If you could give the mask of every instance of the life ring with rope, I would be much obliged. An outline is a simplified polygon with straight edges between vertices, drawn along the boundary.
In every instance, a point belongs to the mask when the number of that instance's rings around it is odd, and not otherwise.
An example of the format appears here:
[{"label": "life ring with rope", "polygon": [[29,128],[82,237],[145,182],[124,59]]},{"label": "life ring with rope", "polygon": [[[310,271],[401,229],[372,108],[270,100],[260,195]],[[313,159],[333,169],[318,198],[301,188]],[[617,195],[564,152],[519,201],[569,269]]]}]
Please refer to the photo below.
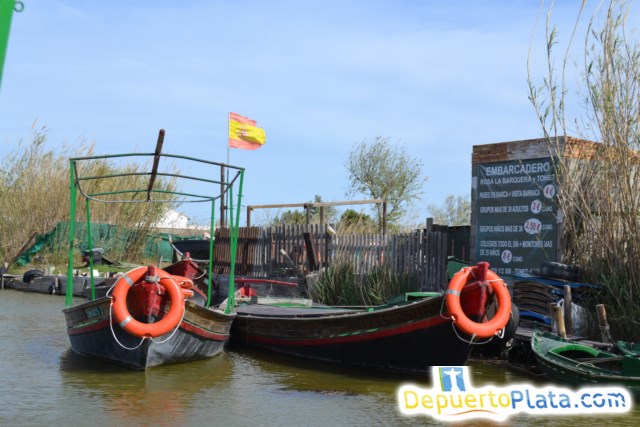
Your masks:
[{"label": "life ring with rope", "polygon": [[[180,324],[185,308],[183,289],[170,275],[162,270],[152,267],[139,267],[130,271],[126,274],[119,278],[115,285],[112,294],[112,304],[113,314],[117,323],[126,331],[131,334],[142,338],[146,337],[153,338],[161,336],[166,334],[175,328]],[[164,287],[168,295],[170,302],[170,307],[168,312],[157,322],[148,324],[135,320],[131,315],[128,310],[126,301],[129,290],[141,279],[148,277],[156,277],[157,273],[160,285]]]},{"label": "life ring with rope", "polygon": [[[447,309],[453,319],[454,325],[463,332],[469,335],[481,338],[489,338],[497,334],[504,329],[509,320],[511,312],[511,297],[504,281],[495,273],[489,269],[489,264],[485,262],[480,262],[477,266],[465,267],[454,275],[447,288],[445,300]],[[489,321],[480,323],[475,322],[468,318],[462,309],[460,299],[462,289],[467,285],[477,282],[489,285],[496,295],[498,307],[495,315]]]}]

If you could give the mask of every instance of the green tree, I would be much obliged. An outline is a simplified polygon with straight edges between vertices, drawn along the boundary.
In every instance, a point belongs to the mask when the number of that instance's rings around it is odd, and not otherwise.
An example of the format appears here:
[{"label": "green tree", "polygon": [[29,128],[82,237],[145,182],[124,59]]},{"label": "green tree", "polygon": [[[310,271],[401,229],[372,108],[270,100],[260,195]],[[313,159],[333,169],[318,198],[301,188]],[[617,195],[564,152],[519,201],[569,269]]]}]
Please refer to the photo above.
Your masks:
[{"label": "green tree", "polygon": [[[373,143],[365,140],[354,145],[345,166],[349,174],[349,189],[346,197],[352,197],[359,195],[376,199],[384,199],[387,203],[387,221],[390,226],[398,225],[399,221],[415,200],[419,199],[422,194],[422,187],[426,179],[422,177],[422,162],[410,156],[402,147],[392,146],[388,138],[376,137]],[[378,224],[381,228],[383,216],[383,205],[374,205]]]},{"label": "green tree", "polygon": [[470,224],[471,208],[470,200],[468,196],[454,195],[448,195],[443,202],[442,205],[428,205],[428,209],[432,218],[434,219],[434,223],[444,225],[454,226]]},{"label": "green tree", "polygon": [[338,225],[339,228],[345,230],[355,230],[369,232],[377,231],[378,225],[375,220],[365,213],[358,212],[352,209],[346,209],[341,216]]},{"label": "green tree", "polygon": [[[307,216],[304,210],[297,209],[295,210],[288,210],[277,216],[271,221],[271,225],[285,225],[283,224],[291,225],[306,224],[307,220]],[[323,210],[322,215],[324,223],[328,223],[335,222],[337,215],[336,207],[326,206],[322,208]],[[321,207],[316,207],[313,206],[309,207],[310,221],[311,224],[320,224],[321,211]],[[314,195],[314,201],[309,203],[323,203],[322,197],[319,195]]]}]

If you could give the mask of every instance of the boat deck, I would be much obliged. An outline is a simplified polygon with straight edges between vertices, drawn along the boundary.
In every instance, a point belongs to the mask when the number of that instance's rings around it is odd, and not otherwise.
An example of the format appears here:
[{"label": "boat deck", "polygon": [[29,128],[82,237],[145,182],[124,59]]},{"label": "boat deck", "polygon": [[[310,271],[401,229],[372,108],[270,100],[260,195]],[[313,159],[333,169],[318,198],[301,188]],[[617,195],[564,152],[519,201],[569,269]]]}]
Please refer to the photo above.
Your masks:
[{"label": "boat deck", "polygon": [[260,304],[248,304],[238,306],[236,310],[239,315],[246,315],[272,317],[278,317],[283,316],[292,317],[319,317],[337,315],[341,315],[358,312],[363,310],[347,309],[323,306],[303,307],[279,306]]}]

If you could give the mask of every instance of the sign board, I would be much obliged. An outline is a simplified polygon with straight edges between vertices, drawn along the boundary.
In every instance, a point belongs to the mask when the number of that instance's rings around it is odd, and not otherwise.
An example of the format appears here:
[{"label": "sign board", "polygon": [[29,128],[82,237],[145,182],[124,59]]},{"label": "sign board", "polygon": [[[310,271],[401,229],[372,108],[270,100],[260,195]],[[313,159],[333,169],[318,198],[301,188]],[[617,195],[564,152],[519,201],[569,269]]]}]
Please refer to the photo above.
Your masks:
[{"label": "sign board", "polygon": [[557,184],[552,158],[543,158],[479,164],[477,165],[476,222],[476,231],[475,260],[489,262],[493,271],[499,275],[528,274],[531,269],[538,268],[543,261],[555,261],[557,241],[557,213],[556,200]]}]

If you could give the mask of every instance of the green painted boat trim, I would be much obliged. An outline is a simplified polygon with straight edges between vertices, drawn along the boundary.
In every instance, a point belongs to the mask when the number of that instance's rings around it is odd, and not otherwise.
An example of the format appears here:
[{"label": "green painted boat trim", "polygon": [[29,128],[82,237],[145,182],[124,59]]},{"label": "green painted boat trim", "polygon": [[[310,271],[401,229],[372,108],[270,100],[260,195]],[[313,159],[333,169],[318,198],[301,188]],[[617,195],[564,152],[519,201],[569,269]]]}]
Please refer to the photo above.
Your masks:
[{"label": "green painted boat trim", "polygon": [[531,347],[535,355],[539,369],[551,379],[556,381],[561,385],[569,384],[575,386],[612,386],[616,385],[626,387],[636,398],[640,398],[640,358],[632,356],[605,351],[583,343],[567,340],[548,332],[535,331],[532,338]]}]

